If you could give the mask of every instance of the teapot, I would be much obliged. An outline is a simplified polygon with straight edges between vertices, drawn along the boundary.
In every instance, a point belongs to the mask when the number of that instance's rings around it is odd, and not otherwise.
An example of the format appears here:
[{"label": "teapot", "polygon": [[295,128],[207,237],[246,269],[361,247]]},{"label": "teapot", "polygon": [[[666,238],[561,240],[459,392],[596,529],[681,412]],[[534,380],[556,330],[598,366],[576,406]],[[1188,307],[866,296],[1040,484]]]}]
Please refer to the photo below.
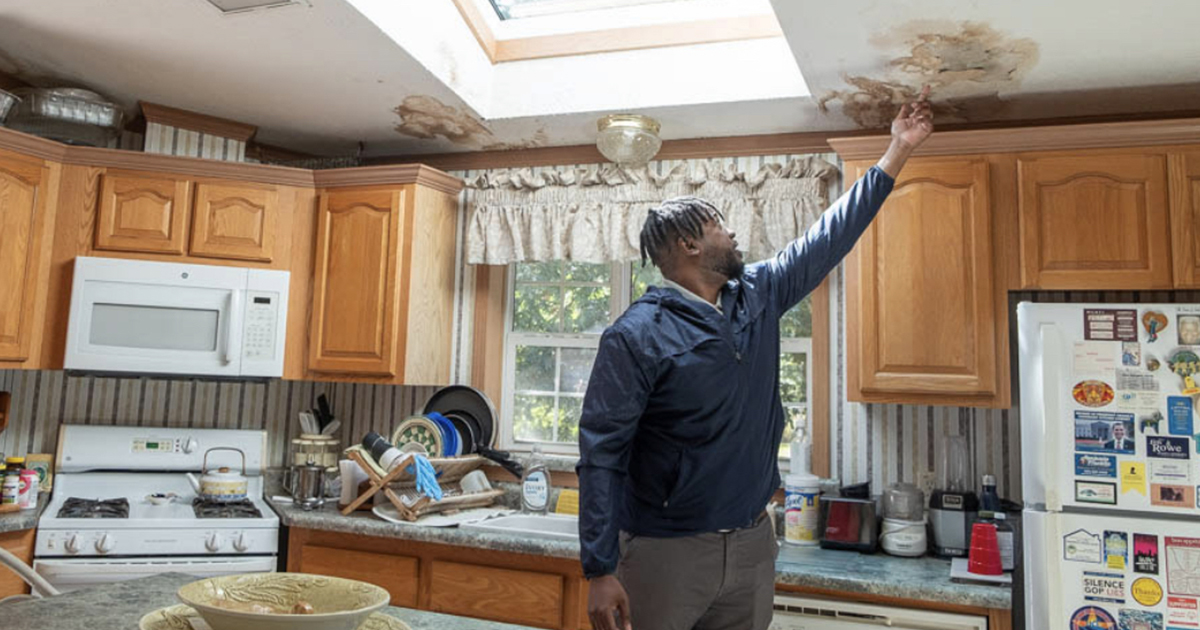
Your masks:
[{"label": "teapot", "polygon": [[[222,503],[237,502],[247,499],[248,493],[248,481],[245,475],[246,466],[245,453],[240,449],[229,447],[216,447],[206,450],[203,461],[201,477],[197,479],[191,472],[186,475],[196,494],[204,501]],[[207,467],[207,458],[210,453],[219,450],[234,451],[242,455],[242,469],[241,474],[226,467],[220,467],[210,472]]]}]

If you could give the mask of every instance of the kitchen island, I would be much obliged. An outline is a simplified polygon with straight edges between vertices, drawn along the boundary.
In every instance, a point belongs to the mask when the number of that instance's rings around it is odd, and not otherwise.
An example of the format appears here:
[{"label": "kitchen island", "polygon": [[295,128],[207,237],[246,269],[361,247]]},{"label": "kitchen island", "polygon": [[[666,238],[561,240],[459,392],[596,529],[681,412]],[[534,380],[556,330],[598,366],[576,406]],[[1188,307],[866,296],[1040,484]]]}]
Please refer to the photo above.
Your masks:
[{"label": "kitchen island", "polygon": [[[148,613],[160,608],[180,603],[175,592],[182,586],[198,578],[178,573],[169,573],[124,582],[114,583],[45,599],[14,602],[0,606],[0,627],[9,630],[137,630],[140,619]],[[383,613],[401,620],[413,630],[531,630],[525,627],[389,606],[383,609]]]}]

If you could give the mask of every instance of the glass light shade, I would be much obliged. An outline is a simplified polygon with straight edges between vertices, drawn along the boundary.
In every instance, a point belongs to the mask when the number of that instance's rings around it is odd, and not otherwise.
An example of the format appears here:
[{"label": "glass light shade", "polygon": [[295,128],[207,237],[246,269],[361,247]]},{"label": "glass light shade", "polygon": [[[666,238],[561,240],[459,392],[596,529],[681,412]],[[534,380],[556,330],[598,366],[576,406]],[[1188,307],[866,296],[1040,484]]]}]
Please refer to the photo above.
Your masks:
[{"label": "glass light shade", "polygon": [[623,167],[640,167],[648,163],[657,153],[661,147],[661,140],[658,135],[660,127],[659,123],[653,119],[645,116],[630,114],[619,114],[602,117],[598,122],[597,146],[602,155],[611,161]]}]

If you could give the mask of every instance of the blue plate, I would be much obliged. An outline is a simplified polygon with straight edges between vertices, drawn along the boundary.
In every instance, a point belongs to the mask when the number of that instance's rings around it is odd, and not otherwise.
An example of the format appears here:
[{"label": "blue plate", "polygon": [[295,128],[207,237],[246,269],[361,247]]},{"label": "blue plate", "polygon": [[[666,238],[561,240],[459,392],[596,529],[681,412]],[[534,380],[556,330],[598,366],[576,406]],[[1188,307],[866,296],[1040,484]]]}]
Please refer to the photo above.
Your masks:
[{"label": "blue plate", "polygon": [[460,445],[462,441],[457,431],[449,420],[441,414],[436,412],[433,412],[425,415],[429,418],[439,427],[443,436],[444,450],[443,456],[448,457],[452,457],[459,453]]}]

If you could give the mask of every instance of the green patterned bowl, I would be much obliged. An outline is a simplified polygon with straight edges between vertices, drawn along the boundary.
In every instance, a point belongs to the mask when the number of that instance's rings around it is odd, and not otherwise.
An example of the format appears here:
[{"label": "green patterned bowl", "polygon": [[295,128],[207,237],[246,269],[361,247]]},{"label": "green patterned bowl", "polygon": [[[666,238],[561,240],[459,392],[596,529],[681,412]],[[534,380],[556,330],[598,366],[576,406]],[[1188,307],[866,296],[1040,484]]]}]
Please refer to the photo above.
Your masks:
[{"label": "green patterned bowl", "polygon": [[258,573],[210,578],[184,585],[177,593],[180,600],[195,609],[214,630],[355,630],[374,612],[387,604],[391,597],[385,589],[360,581],[324,576],[295,573]]}]

